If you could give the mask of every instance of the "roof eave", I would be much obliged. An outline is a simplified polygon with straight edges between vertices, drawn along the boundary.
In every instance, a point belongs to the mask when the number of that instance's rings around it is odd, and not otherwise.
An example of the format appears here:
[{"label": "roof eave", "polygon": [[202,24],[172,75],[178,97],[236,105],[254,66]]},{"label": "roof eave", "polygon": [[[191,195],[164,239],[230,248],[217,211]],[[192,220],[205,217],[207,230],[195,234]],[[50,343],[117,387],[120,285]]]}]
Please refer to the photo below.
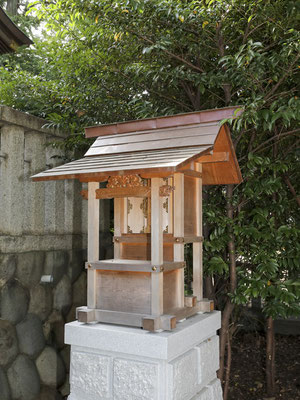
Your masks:
[{"label": "roof eave", "polygon": [[[100,172],[80,173],[74,174],[54,175],[44,176],[39,176],[40,174],[35,175],[31,177],[32,180],[38,182],[43,181],[58,180],[73,179],[77,179],[81,182],[88,182],[90,181],[97,182],[95,181],[102,182],[106,181],[109,176],[124,175],[124,170],[120,169],[120,170]],[[126,170],[126,175],[137,174],[141,175],[142,177],[153,176],[169,176],[176,172],[176,167],[160,167],[156,168],[148,168],[138,169]]]},{"label": "roof eave", "polygon": [[33,44],[33,41],[14,24],[1,7],[0,8],[0,53],[3,54],[15,51],[17,47],[24,45],[28,45]]}]

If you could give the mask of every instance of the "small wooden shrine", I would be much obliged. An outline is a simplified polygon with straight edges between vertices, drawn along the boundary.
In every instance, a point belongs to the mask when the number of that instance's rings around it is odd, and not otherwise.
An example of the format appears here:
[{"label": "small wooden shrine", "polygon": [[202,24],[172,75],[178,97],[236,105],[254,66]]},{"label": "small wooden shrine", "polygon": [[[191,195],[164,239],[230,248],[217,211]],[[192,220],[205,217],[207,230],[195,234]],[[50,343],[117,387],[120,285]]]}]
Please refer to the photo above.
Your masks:
[{"label": "small wooden shrine", "polygon": [[[43,172],[33,177],[35,181],[55,179],[78,179],[82,182],[88,182],[88,190],[81,193],[88,202],[88,260],[86,264],[88,275],[88,292],[87,307],[81,307],[76,311],[80,322],[91,322],[95,321],[140,327],[151,331],[160,329],[169,330],[175,328],[176,322],[199,312],[209,312],[213,310],[213,302],[203,298],[202,281],[202,185],[233,184],[241,182],[241,175],[232,144],[228,126],[219,124],[225,118],[233,118],[238,112],[238,107],[233,107],[137,121],[98,126],[86,128],[86,137],[98,137],[83,158]],[[109,260],[99,260],[99,199],[114,199],[114,258]],[[187,242],[193,245],[193,296],[186,296],[184,289],[184,246]],[[106,182],[106,187],[99,187],[99,182]]]}]

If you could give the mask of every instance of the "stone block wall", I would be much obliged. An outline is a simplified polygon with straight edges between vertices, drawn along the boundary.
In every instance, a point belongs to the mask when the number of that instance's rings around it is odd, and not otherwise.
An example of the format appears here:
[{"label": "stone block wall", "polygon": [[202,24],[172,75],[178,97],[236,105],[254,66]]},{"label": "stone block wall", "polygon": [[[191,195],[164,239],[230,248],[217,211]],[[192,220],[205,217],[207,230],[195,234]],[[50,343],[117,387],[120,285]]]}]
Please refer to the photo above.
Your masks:
[{"label": "stone block wall", "polygon": [[[68,394],[69,349],[64,344],[64,323],[75,320],[75,308],[86,304],[86,276],[84,265],[86,258],[86,222],[87,218],[86,203],[80,196],[81,184],[75,181],[32,182],[29,176],[66,161],[61,158],[52,156],[61,156],[58,150],[46,145],[65,137],[61,133],[44,128],[45,121],[0,105],[0,400],[48,400],[61,399]],[[41,282],[44,275],[52,276],[52,282]]]},{"label": "stone block wall", "polygon": [[[69,392],[68,382],[69,360],[69,347],[64,344],[64,323],[75,320],[75,311],[76,307],[86,303],[86,274],[84,270],[85,250],[69,250],[23,252],[19,254],[0,254],[0,368],[0,400],[7,400],[16,399],[33,400],[60,399]],[[41,283],[41,277],[53,270],[53,283]]]}]

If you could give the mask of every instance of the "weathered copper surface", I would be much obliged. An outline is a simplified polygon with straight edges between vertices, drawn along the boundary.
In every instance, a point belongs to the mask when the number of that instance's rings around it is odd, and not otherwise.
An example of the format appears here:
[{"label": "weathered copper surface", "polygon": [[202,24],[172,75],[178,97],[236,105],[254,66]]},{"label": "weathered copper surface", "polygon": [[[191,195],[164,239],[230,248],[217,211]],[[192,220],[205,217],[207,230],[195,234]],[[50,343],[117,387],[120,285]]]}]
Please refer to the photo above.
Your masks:
[{"label": "weathered copper surface", "polygon": [[173,149],[174,153],[181,149],[192,147],[202,146],[207,148],[212,146],[217,136],[220,129],[219,121],[207,123],[186,125],[171,127],[158,128],[154,130],[150,130],[134,132],[119,133],[119,134],[99,136],[84,156],[93,156],[110,155],[113,157],[117,154],[150,151],[162,150],[166,153],[167,149]]},{"label": "weathered copper surface", "polygon": [[226,118],[234,118],[242,113],[241,107],[237,106],[233,107],[230,107],[219,109],[206,110],[183,114],[180,114],[172,116],[166,116],[149,119],[116,123],[107,125],[99,125],[85,128],[85,133],[87,138],[109,135],[132,132],[174,127],[208,122],[220,121]]}]

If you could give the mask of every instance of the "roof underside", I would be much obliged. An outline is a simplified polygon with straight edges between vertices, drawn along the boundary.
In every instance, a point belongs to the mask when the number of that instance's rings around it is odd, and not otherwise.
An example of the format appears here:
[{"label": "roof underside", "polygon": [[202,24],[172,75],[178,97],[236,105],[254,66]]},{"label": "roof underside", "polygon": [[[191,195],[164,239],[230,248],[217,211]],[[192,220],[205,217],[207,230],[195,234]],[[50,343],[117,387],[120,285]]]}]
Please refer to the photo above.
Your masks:
[{"label": "roof underside", "polygon": [[2,9],[0,6],[0,54],[10,53],[15,51],[18,46],[25,45],[29,45],[33,43],[11,20]]},{"label": "roof underside", "polygon": [[[99,180],[107,176],[127,173],[150,174],[170,174],[181,169],[195,159],[200,162],[202,156],[213,153],[216,147],[218,151],[228,155],[226,162],[219,162],[219,166],[207,165],[204,170],[203,183],[208,184],[236,183],[242,181],[233,149],[228,128],[220,127],[219,121],[200,123],[188,125],[171,126],[159,129],[150,129],[139,131],[122,130],[125,133],[116,133],[116,124],[112,125],[113,129],[110,135],[106,129],[110,126],[106,126],[102,136],[98,137],[83,158],[40,173],[34,176],[34,180],[68,179],[93,180]],[[226,178],[222,179],[224,167],[227,172]],[[136,121],[140,124],[144,121]],[[178,115],[173,117],[178,119]]]}]

